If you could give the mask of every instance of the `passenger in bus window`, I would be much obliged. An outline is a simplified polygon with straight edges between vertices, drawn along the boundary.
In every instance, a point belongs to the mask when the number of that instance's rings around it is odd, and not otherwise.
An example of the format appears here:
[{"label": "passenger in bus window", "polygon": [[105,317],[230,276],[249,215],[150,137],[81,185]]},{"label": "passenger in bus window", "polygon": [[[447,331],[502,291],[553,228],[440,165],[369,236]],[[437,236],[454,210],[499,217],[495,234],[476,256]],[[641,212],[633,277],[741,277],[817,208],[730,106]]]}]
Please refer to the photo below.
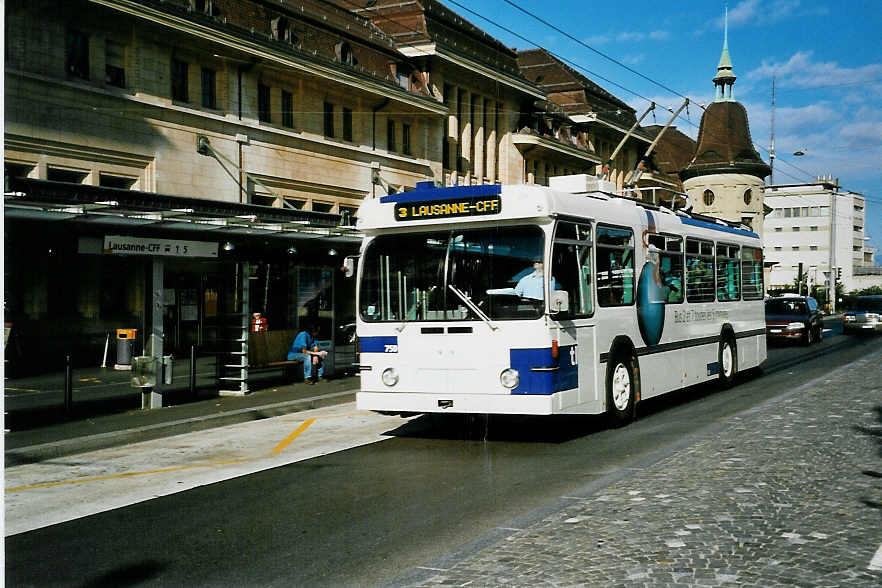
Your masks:
[{"label": "passenger in bus window", "polygon": [[659,270],[661,279],[663,286],[663,293],[665,302],[672,303],[677,303],[682,302],[683,297],[682,284],[682,270],[673,269],[673,258],[668,255],[662,255],[660,261],[660,266]]}]

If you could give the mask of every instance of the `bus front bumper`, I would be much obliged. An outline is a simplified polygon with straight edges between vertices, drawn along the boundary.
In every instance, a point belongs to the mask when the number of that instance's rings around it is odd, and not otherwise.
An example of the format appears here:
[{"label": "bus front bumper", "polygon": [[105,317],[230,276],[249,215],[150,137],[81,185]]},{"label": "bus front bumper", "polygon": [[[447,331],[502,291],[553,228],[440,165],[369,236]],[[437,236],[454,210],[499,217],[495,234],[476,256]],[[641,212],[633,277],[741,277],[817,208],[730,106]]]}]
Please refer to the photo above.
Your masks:
[{"label": "bus front bumper", "polygon": [[[356,398],[358,409],[376,411],[426,413],[514,414],[535,415],[547,415],[570,412],[562,407],[568,405],[564,397],[577,391],[567,391],[550,395],[475,394],[462,394],[363,392],[358,392]],[[600,412],[596,409],[585,411],[587,407],[583,406],[577,412]]]}]

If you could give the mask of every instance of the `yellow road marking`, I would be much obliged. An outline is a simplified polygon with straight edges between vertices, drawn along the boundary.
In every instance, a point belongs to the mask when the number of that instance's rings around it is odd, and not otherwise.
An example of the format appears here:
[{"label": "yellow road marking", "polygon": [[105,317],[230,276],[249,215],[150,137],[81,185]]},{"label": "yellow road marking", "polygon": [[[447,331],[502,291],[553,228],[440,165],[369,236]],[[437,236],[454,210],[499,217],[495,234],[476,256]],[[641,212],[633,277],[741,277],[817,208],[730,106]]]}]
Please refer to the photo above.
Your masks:
[{"label": "yellow road marking", "polygon": [[[261,458],[243,458],[237,459],[185,466],[180,466],[136,472],[132,472],[70,480],[50,482],[9,488],[4,489],[6,493],[76,484],[127,478],[139,476],[182,471],[227,465],[252,461]],[[280,453],[303,432],[316,421],[315,417],[304,422],[273,449],[270,455],[274,456]]]},{"label": "yellow road marking", "polygon": [[212,467],[252,461],[256,458],[245,458],[186,466],[181,466],[137,472],[132,472],[72,480],[58,481],[4,489],[6,493],[34,489],[45,488],[115,479],[121,479],[131,477],[154,474],[182,471],[194,469]]},{"label": "yellow road marking", "polygon": [[272,450],[271,455],[277,455],[282,451],[295,439],[317,420],[314,417],[306,421],[281,442]]}]

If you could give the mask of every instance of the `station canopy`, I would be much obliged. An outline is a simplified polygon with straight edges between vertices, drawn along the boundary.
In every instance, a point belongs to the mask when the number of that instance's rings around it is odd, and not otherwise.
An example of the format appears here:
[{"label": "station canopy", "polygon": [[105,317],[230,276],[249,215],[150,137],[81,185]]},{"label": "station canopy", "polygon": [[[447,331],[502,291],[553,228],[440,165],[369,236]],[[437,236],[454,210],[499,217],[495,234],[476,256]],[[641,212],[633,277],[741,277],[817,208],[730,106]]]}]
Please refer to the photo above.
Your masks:
[{"label": "station canopy", "polygon": [[64,221],[81,226],[169,231],[219,240],[231,238],[266,237],[295,241],[319,239],[326,243],[357,243],[362,235],[351,225],[342,223],[354,221],[335,214],[169,195],[107,187],[25,178],[8,178],[4,201],[4,216],[6,220]]}]

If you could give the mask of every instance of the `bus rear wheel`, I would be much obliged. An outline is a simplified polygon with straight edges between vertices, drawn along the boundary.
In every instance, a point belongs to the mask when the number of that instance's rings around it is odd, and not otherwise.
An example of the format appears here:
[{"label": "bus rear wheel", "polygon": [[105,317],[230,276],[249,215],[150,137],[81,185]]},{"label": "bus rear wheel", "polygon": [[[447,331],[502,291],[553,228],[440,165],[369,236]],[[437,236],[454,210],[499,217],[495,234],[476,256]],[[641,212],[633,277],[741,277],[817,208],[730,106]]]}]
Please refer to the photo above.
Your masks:
[{"label": "bus rear wheel", "polygon": [[608,413],[613,426],[622,426],[633,420],[635,411],[636,397],[635,374],[633,361],[629,354],[618,352],[611,357],[606,380]]},{"label": "bus rear wheel", "polygon": [[720,343],[719,354],[719,362],[720,368],[719,377],[720,385],[724,388],[728,388],[733,385],[737,372],[737,349],[734,339],[729,335],[725,335]]}]

